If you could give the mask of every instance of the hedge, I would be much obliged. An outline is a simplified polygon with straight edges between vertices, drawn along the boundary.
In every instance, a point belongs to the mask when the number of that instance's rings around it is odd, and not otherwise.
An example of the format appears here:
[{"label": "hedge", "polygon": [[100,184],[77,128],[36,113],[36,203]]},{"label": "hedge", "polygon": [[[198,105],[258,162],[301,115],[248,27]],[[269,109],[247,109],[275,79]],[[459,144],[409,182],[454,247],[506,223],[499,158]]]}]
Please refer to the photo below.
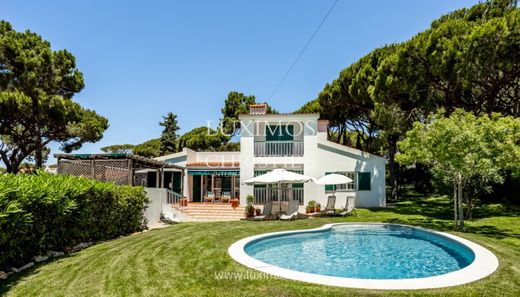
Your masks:
[{"label": "hedge", "polygon": [[141,231],[145,228],[144,209],[145,205],[148,201],[142,187],[119,186],[85,178],[61,175],[56,175],[40,172],[36,174],[0,174],[0,270],[13,266],[17,267],[30,261],[33,257],[44,254],[49,251],[62,251],[79,243],[111,239],[134,232]]}]

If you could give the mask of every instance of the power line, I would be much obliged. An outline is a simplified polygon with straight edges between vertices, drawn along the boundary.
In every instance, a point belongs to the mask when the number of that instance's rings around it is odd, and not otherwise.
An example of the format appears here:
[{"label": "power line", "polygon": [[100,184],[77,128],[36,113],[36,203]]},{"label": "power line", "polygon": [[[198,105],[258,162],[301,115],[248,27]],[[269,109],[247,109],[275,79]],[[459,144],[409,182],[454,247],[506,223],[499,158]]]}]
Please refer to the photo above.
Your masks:
[{"label": "power line", "polygon": [[288,69],[284,76],[283,77],[277,85],[271,94],[268,99],[268,101],[272,99],[272,98],[276,93],[280,87],[287,78],[289,74],[292,70],[303,54],[314,38],[324,23],[335,7],[339,0],[335,0],[334,2],[326,14],[312,34],[302,49],[299,53],[294,61]]}]

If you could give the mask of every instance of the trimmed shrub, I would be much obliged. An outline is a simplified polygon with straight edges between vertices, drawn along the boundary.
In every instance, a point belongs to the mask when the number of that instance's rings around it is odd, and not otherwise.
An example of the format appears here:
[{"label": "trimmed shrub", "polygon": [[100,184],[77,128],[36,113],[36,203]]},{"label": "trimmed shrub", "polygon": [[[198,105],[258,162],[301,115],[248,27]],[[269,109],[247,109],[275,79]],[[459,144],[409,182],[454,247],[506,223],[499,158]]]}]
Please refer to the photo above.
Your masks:
[{"label": "trimmed shrub", "polygon": [[119,186],[85,178],[61,175],[54,175],[42,172],[37,174],[25,175],[14,175],[8,174],[0,175],[0,270],[10,266],[17,266],[27,263],[31,258],[49,251],[62,251],[67,247],[71,247],[81,242],[105,240],[115,238],[119,236],[143,230],[145,226],[144,212],[145,204],[149,202],[142,187]]}]

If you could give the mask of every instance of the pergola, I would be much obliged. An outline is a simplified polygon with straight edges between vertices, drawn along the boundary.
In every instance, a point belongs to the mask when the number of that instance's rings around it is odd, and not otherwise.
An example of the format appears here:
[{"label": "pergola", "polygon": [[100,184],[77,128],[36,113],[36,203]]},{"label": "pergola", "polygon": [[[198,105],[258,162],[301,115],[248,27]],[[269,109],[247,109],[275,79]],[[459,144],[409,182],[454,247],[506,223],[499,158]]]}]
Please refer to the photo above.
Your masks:
[{"label": "pergola", "polygon": [[119,185],[140,185],[137,179],[136,173],[145,173],[156,172],[156,187],[164,188],[165,183],[164,176],[164,171],[171,171],[180,172],[182,177],[184,172],[183,167],[145,157],[130,154],[118,153],[110,153],[108,154],[57,154],[53,155],[57,158],[57,173],[63,174],[86,177],[102,181],[112,182]]}]

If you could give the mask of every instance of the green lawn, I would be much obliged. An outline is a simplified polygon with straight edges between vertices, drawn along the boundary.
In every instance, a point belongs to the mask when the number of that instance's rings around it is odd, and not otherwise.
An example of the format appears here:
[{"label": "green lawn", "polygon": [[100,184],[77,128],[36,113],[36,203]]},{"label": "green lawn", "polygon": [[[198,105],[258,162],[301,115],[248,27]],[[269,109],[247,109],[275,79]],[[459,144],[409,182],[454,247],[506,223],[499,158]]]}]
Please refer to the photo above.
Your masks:
[{"label": "green lawn", "polygon": [[216,280],[215,272],[254,272],[232,261],[226,250],[234,241],[250,235],[281,230],[317,227],[330,222],[355,221],[389,222],[415,225],[452,232],[451,203],[445,198],[431,198],[422,200],[401,202],[395,208],[360,210],[357,217],[308,219],[289,222],[251,222],[185,223],[126,237],[97,245],[72,255],[37,267],[0,284],[0,295],[13,296],[308,296],[407,295],[446,296],[517,296],[520,291],[520,209],[509,208],[499,204],[481,206],[476,211],[474,221],[468,222],[467,231],[453,233],[476,242],[488,248],[498,256],[500,263],[498,271],[485,279],[469,284],[452,288],[412,291],[382,291],[336,288],[280,279],[234,280]]}]

